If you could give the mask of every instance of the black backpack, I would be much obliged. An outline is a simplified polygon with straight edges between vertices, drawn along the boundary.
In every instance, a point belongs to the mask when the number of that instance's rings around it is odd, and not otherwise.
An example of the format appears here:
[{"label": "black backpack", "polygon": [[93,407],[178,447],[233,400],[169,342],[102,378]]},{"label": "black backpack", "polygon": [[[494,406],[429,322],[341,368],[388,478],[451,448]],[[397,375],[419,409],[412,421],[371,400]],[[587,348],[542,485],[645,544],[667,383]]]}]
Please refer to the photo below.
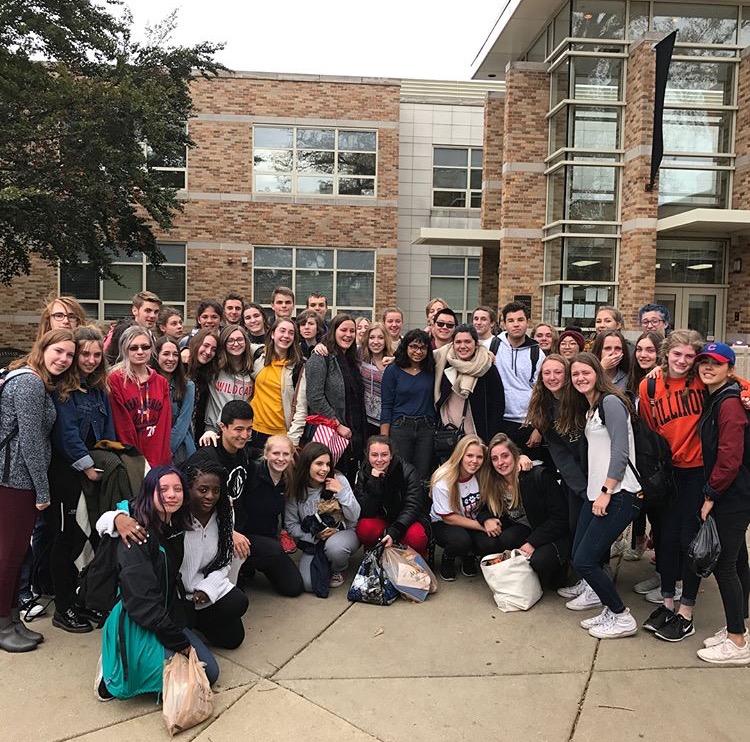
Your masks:
[{"label": "black backpack", "polygon": [[[628,465],[638,481],[646,503],[653,505],[665,504],[673,499],[677,495],[674,479],[671,448],[665,438],[647,426],[636,412],[630,414],[635,446],[635,462],[628,460]],[[599,416],[603,424],[605,423],[604,410],[601,403],[605,395],[600,398],[598,405]],[[649,398],[653,401],[653,393],[649,388]]]},{"label": "black backpack", "polygon": [[116,603],[118,586],[117,552],[118,548],[119,536],[111,537],[107,535],[103,535],[98,545],[93,560],[81,571],[76,598],[77,604],[84,608],[96,611],[108,615]]}]

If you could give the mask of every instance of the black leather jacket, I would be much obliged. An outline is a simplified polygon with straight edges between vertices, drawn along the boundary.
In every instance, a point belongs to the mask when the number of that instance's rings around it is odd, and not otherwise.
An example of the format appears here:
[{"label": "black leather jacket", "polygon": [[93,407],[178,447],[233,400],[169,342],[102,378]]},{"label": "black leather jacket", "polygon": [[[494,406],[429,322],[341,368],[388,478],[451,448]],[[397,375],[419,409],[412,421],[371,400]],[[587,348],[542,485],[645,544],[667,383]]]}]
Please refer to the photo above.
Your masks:
[{"label": "black leather jacket", "polygon": [[383,518],[387,523],[386,534],[391,536],[395,542],[400,542],[410,525],[417,521],[425,527],[427,533],[430,533],[425,499],[417,471],[412,465],[395,456],[383,477],[372,477],[372,468],[366,458],[358,474],[355,487],[355,495],[361,507],[360,518]]}]

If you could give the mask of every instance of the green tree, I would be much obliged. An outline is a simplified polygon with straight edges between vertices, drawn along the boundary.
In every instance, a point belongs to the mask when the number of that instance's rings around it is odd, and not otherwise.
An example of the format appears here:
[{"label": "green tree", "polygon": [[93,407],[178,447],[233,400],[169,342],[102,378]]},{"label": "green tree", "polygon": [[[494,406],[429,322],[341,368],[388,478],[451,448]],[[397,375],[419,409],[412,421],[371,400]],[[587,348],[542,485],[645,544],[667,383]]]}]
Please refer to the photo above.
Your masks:
[{"label": "green tree", "polygon": [[154,227],[168,232],[182,206],[174,188],[163,187],[163,173],[148,169],[148,162],[173,163],[184,160],[186,149],[193,146],[185,125],[193,112],[189,86],[192,75],[213,76],[224,67],[213,59],[223,45],[205,42],[189,48],[170,45],[175,14],[150,31],[144,43],[131,40],[132,19],[127,11],[114,15],[118,1],[105,0],[107,8],[87,0],[0,0],[0,282],[7,285],[17,276],[29,273],[32,253],[69,270],[84,260],[99,269],[105,277],[115,277],[110,264],[117,254],[143,252],[155,266],[164,260],[157,246]]}]

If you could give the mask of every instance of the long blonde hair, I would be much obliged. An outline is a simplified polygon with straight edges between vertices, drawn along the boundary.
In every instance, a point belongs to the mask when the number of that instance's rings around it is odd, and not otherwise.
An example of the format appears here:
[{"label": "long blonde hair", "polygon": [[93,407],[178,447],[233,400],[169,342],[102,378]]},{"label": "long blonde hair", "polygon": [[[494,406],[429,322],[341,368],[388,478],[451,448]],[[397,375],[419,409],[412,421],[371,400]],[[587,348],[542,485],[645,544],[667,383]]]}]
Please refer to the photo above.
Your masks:
[{"label": "long blonde hair", "polygon": [[[518,508],[520,503],[520,491],[518,467],[518,460],[521,452],[516,443],[503,433],[498,433],[491,440],[487,448],[487,455],[479,474],[480,495],[482,504],[486,504],[494,516],[500,517],[505,509],[505,495],[510,494],[510,507],[514,509]],[[510,475],[506,477],[497,472],[491,462],[491,451],[498,446],[506,446],[512,455],[514,462],[514,466]]]},{"label": "long blonde hair", "polygon": [[460,512],[459,491],[458,485],[460,473],[460,464],[469,446],[478,445],[482,450],[485,460],[487,455],[487,447],[478,435],[466,435],[459,441],[448,460],[435,471],[430,482],[431,489],[439,481],[444,481],[447,486],[450,506],[453,511]]}]

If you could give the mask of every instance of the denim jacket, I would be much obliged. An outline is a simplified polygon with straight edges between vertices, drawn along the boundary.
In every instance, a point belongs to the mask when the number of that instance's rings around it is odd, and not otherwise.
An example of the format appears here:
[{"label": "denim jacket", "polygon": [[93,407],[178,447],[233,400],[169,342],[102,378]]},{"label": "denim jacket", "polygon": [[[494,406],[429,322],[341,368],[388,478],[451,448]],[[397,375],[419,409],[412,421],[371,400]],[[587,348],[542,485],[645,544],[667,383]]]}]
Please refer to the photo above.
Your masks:
[{"label": "denim jacket", "polygon": [[57,411],[57,417],[52,434],[53,450],[79,472],[94,466],[94,462],[88,452],[87,440],[91,438],[95,441],[106,440],[116,440],[112,413],[107,393],[102,390],[75,390],[64,403],[53,393],[53,398]]}]

